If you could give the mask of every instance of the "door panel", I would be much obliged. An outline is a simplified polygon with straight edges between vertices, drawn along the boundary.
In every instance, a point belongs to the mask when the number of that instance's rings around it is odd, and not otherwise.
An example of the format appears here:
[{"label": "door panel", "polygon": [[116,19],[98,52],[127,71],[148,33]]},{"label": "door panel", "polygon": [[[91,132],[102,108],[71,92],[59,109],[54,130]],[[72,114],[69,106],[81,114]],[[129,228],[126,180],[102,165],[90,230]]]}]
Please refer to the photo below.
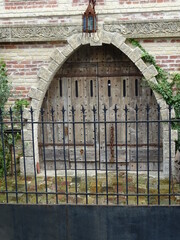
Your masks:
[{"label": "door panel", "polygon": [[[100,112],[99,117],[100,115],[100,121],[104,121],[104,113],[103,109],[105,105],[107,109],[106,114],[106,122],[115,122],[115,113],[114,109],[116,104],[118,110],[117,115],[117,119],[123,121],[125,120],[125,114],[124,110],[126,102],[126,100],[123,96],[123,92],[122,88],[124,79],[121,77],[107,77],[99,79],[100,83],[99,93],[100,97]],[[116,140],[115,123],[106,123],[106,135],[105,132],[105,126],[102,126],[100,132],[100,144],[101,168],[105,168],[105,164],[106,160],[107,160],[109,169],[115,169],[116,165],[115,166],[116,160],[116,150],[115,146]],[[125,161],[125,151],[121,146],[125,141],[125,123],[117,123],[117,145],[118,159],[119,165],[123,165],[120,163]],[[105,151],[107,148],[107,159],[106,158]],[[107,146],[105,143],[106,140]]]},{"label": "door panel", "polygon": [[[73,106],[75,110],[75,136],[73,133],[73,125],[69,129],[69,138],[70,142],[69,149],[70,156],[71,168],[75,168],[74,149],[74,143],[75,141],[76,153],[76,165],[78,169],[84,168],[86,163],[88,169],[94,169],[95,165],[95,160],[94,137],[94,124],[88,122],[92,122],[94,117],[92,109],[94,105],[98,112],[98,101],[97,82],[95,77],[80,77],[78,78],[71,78],[71,83],[70,81],[69,89],[71,89],[71,101],[69,107]],[[82,106],[83,106],[85,110],[84,115],[84,119],[83,117]],[[72,115],[71,113],[69,120],[70,122],[72,119]],[[83,118],[85,122],[85,126],[83,125]],[[98,137],[98,130],[95,131]],[[96,158],[98,162],[98,153]],[[80,124],[76,122],[81,122]]]},{"label": "door panel", "polygon": [[[48,123],[50,124],[44,123],[44,145],[43,142],[43,129],[41,123],[39,126],[39,131],[40,161],[42,165],[44,161],[43,151],[45,154],[45,160],[47,163],[47,169],[50,170],[54,168],[54,153],[55,151],[56,163],[57,169],[65,169],[65,159],[67,168],[69,168],[69,152],[68,148],[69,142],[69,136],[68,132],[69,124],[64,124],[64,131],[63,130],[63,123],[54,124],[54,139],[53,136],[53,123]],[[62,122],[63,117],[62,108],[68,109],[68,82],[63,78],[55,78],[49,88],[44,99],[42,107],[44,111],[43,117],[45,122],[52,122],[52,108],[54,111],[53,115],[54,119],[54,122]],[[68,118],[68,114],[67,110],[64,114],[64,121],[67,122]],[[63,131],[65,135],[63,136]],[[64,143],[63,141],[63,137],[64,137]],[[41,117],[40,120],[41,122]]]}]

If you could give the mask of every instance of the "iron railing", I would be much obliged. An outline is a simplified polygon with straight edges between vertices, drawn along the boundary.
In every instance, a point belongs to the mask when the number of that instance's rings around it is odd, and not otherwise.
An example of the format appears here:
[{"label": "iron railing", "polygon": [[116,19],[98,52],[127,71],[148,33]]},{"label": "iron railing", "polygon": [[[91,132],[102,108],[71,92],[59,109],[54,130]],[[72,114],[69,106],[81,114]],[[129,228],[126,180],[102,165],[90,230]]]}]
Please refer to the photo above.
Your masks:
[{"label": "iron railing", "polygon": [[[91,117],[87,115],[86,109],[82,106],[81,110],[82,116],[76,116],[76,109],[72,106],[70,116],[63,106],[59,120],[54,109],[47,113],[41,108],[39,121],[34,121],[34,112],[32,108],[29,111],[29,119],[25,121],[23,109],[18,113],[11,110],[6,115],[1,109],[0,117],[0,202],[7,203],[61,204],[60,203],[86,204],[151,205],[165,205],[180,204],[180,185],[176,179],[176,175],[174,157],[175,153],[174,142],[172,138],[172,129],[175,124],[180,124],[180,120],[171,118],[172,110],[170,106],[168,111],[167,117],[162,119],[159,104],[156,109],[156,119],[151,117],[151,110],[148,104],[144,110],[144,120],[140,114],[140,110],[137,105],[134,110],[134,117],[129,118],[130,111],[126,105],[120,118],[118,114],[119,110],[116,104],[111,113],[107,115],[108,110],[105,105],[102,111],[103,115],[100,119],[97,109],[93,107]],[[129,137],[130,133],[133,127],[133,138]],[[123,132],[119,132],[119,128],[123,125]],[[38,145],[35,138],[38,131]],[[37,156],[37,146],[39,146],[39,153]],[[157,136],[155,140],[149,136]],[[57,136],[61,134],[59,142]],[[142,140],[145,135],[146,141]],[[152,135],[153,129],[156,130]],[[142,163],[142,155],[144,159]],[[49,161],[49,154],[51,158]]]}]

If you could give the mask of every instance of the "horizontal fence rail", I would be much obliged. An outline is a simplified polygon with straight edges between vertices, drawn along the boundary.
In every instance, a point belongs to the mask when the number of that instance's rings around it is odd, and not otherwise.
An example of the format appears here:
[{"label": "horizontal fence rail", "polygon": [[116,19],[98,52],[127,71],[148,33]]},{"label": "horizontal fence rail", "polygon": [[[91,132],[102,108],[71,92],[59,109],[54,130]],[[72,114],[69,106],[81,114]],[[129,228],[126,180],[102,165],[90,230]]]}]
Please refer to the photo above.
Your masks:
[{"label": "horizontal fence rail", "polygon": [[169,106],[166,116],[162,115],[159,105],[155,108],[155,113],[150,112],[152,107],[148,105],[144,108],[136,106],[133,110],[125,106],[122,112],[116,104],[113,109],[107,109],[105,105],[101,110],[94,106],[93,109],[86,109],[83,105],[78,109],[73,107],[69,110],[64,107],[59,111],[52,108],[50,111],[41,110],[38,116],[33,109],[29,109],[29,118],[24,120],[24,109],[17,111],[11,109],[8,111],[0,110],[0,203],[49,204],[81,204],[154,205],[180,205],[180,186],[176,177],[174,156],[175,152],[175,145],[172,133],[175,125],[180,124],[180,120],[172,118],[172,110]]}]

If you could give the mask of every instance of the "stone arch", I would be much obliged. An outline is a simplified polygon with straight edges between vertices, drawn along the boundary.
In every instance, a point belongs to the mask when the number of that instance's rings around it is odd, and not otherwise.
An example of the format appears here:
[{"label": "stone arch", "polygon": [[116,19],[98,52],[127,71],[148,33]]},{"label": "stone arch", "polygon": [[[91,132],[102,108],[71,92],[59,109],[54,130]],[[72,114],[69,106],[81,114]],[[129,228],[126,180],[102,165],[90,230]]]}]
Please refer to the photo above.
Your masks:
[{"label": "stone arch", "polygon": [[[154,65],[148,65],[141,59],[142,55],[142,50],[138,47],[133,47],[125,42],[127,38],[125,38],[118,33],[111,33],[103,31],[95,34],[94,36],[90,37],[80,34],[75,34],[67,39],[67,44],[62,49],[60,48],[55,49],[50,57],[50,64],[46,67],[41,67],[38,73],[38,84],[36,88],[32,87],[29,93],[29,97],[32,99],[31,104],[33,111],[33,121],[38,122],[41,106],[47,90],[55,75],[65,62],[80,46],[90,44],[90,46],[100,46],[103,44],[112,44],[129,57],[129,58],[137,67],[148,82],[152,82],[156,83],[156,78],[155,78],[158,73]],[[38,129],[36,124],[34,127],[34,141],[32,141],[32,129],[31,124],[27,125],[24,135],[25,141],[27,141],[25,154],[26,156],[27,167],[27,171],[30,175],[32,172],[32,164],[34,160],[32,153],[32,149],[35,148],[35,161],[39,163],[38,146]],[[166,119],[168,115],[168,107],[162,96],[154,92],[155,97],[157,101],[161,108],[161,115],[162,119]],[[163,172],[168,174],[168,167],[169,169],[168,160],[164,161],[164,156],[168,154],[168,142],[163,139],[163,149],[167,149],[163,151]],[[28,109],[24,109],[24,118],[31,121],[31,116]],[[164,126],[163,131],[163,135],[167,134],[168,130]]]},{"label": "stone arch", "polygon": [[[155,77],[158,73],[156,69],[153,65],[148,65],[141,59],[142,55],[142,50],[138,47],[134,48],[124,42],[127,40],[118,33],[112,33],[102,32],[99,34],[97,34],[91,38],[86,37],[81,34],[76,34],[71,37],[67,39],[67,45],[61,49],[59,48],[55,49],[50,58],[51,59],[49,64],[47,67],[43,67],[39,70],[38,75],[38,84],[36,88],[32,87],[29,93],[29,97],[33,100],[31,102],[31,106],[35,112],[40,110],[45,94],[50,84],[54,77],[57,72],[68,58],[82,45],[90,44],[90,46],[100,46],[103,44],[112,44],[129,57],[129,58],[136,66],[140,71],[144,77],[148,82],[152,82],[156,83],[156,79]],[[167,109],[167,105],[161,96],[155,92],[154,93],[156,99],[160,106],[163,110]],[[38,112],[35,116],[35,120],[38,120]],[[166,113],[162,114],[163,120],[166,116]]]}]

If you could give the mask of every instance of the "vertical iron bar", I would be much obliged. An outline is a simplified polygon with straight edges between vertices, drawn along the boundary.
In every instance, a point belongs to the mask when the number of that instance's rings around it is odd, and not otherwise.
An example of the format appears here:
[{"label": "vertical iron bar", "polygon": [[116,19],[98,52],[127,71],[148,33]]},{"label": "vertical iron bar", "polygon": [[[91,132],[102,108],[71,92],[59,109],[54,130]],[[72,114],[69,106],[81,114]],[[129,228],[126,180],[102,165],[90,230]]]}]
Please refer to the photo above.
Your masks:
[{"label": "vertical iron bar", "polygon": [[[56,204],[58,204],[58,200],[57,187],[57,173],[56,158],[56,154],[55,139],[55,128],[54,124],[55,126],[54,119],[54,112],[55,112],[53,108],[51,110],[52,124],[52,128],[53,142],[53,146],[54,162],[55,178],[55,182],[56,198]],[[62,86],[61,87],[62,89]]]},{"label": "vertical iron bar", "polygon": [[171,176],[172,178],[171,173],[172,168],[171,163],[171,112],[172,108],[170,104],[169,107],[169,205],[171,205]]},{"label": "vertical iron bar", "polygon": [[160,106],[158,103],[158,205],[160,205]]},{"label": "vertical iron bar", "polygon": [[22,147],[23,159],[24,165],[24,169],[25,185],[26,199],[26,203],[28,203],[28,196],[27,187],[27,183],[26,168],[26,162],[25,153],[24,138],[24,134],[23,119],[23,111],[22,107],[20,111],[21,119],[21,131]]},{"label": "vertical iron bar", "polygon": [[87,179],[87,163],[86,148],[86,135],[85,120],[85,109],[82,105],[83,120],[83,128],[84,142],[84,152],[85,166],[85,179],[86,193],[86,204],[88,204],[88,194]]},{"label": "vertical iron bar", "polygon": [[127,128],[127,115],[128,109],[126,104],[125,107],[125,139],[126,153],[126,203],[128,206],[128,155],[127,140],[127,135],[128,137]]},{"label": "vertical iron bar", "polygon": [[63,149],[64,157],[65,171],[65,175],[66,189],[66,203],[68,203],[68,189],[67,174],[67,168],[66,155],[65,140],[65,110],[64,105],[62,109],[63,119]]},{"label": "vertical iron bar", "polygon": [[136,166],[137,180],[136,179],[137,185],[137,206],[139,203],[139,195],[138,197],[139,192],[139,188],[138,184],[139,186],[138,179],[139,181],[138,172],[139,168],[138,170],[139,166],[138,161],[138,107],[136,103],[136,109],[135,107],[136,115]]},{"label": "vertical iron bar", "polygon": [[43,149],[43,155],[44,165],[45,181],[46,198],[46,204],[48,204],[48,194],[47,179],[47,174],[46,163],[45,148],[45,144],[44,129],[44,111],[41,107],[41,117],[42,133]]},{"label": "vertical iron bar", "polygon": [[97,169],[97,155],[96,140],[96,110],[95,106],[93,106],[94,120],[94,144],[95,158],[95,171],[96,185],[96,203],[98,206],[98,184]]},{"label": "vertical iron bar", "polygon": [[117,106],[116,104],[114,109],[115,113],[115,135],[116,151],[116,178],[117,190],[116,188],[117,194],[117,204],[119,204],[119,184],[118,169],[118,148],[117,144],[118,144],[117,127],[117,114],[118,108],[117,110]]},{"label": "vertical iron bar", "polygon": [[32,143],[33,157],[34,171],[35,183],[36,199],[36,204],[38,204],[38,200],[37,187],[37,182],[36,167],[36,163],[35,154],[35,150],[34,135],[34,119],[33,112],[34,112],[32,108],[32,106],[30,110],[31,115],[31,119],[32,135]]},{"label": "vertical iron bar", "polygon": [[3,153],[2,151],[3,157],[4,173],[5,184],[6,194],[6,203],[8,203],[8,193],[7,178],[7,174],[6,163],[5,150],[4,135],[3,119],[3,112],[1,108],[0,109],[0,114],[1,130],[1,135],[2,147]]},{"label": "vertical iron bar", "polygon": [[18,192],[17,181],[17,177],[16,164],[16,160],[15,145],[14,133],[14,129],[13,114],[11,107],[10,109],[10,118],[11,122],[12,138],[13,154],[14,159],[14,163],[15,177],[15,183],[16,199],[16,203],[18,203]]},{"label": "vertical iron bar", "polygon": [[104,121],[105,135],[105,154],[106,168],[106,198],[107,200],[106,201],[108,206],[108,167],[107,152],[107,128],[106,123],[107,125],[106,120],[106,113],[107,109],[105,105],[104,106],[104,110],[103,108],[104,114]]},{"label": "vertical iron bar", "polygon": [[75,131],[75,110],[73,106],[72,107],[72,115],[73,129],[73,138],[74,152],[75,169],[75,187],[76,201],[76,205],[78,201],[76,200],[78,199],[77,196],[77,168],[76,153],[76,146]]},{"label": "vertical iron bar", "polygon": [[147,200],[149,206],[149,113],[150,107],[149,109],[149,104],[147,104],[147,109],[146,107],[147,115]]}]

